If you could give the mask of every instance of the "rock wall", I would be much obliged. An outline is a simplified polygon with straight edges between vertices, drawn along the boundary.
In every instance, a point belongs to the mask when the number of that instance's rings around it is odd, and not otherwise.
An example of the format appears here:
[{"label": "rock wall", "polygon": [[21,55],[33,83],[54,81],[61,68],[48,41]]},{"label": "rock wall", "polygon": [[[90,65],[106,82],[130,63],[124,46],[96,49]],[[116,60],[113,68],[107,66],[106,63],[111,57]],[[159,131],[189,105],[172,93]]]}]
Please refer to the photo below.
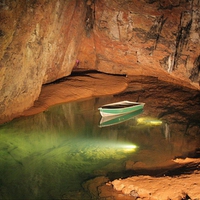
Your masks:
[{"label": "rock wall", "polygon": [[34,102],[38,97],[40,93],[42,84],[50,82],[62,77],[70,74],[76,60],[81,37],[84,31],[85,9],[85,3],[80,0],[28,0],[16,0],[14,1],[4,0],[0,2],[0,78],[0,121],[6,121],[10,119],[15,115],[32,106]]},{"label": "rock wall", "polygon": [[118,0],[112,1],[100,0],[96,0],[93,7],[94,23],[94,33],[91,40],[94,40],[94,50],[96,53],[96,69],[103,72],[122,74],[140,74],[158,76],[173,76],[188,82],[198,83],[200,79],[199,73],[200,69],[200,0],[171,0],[173,1],[165,0],[136,0],[132,1],[128,0]]},{"label": "rock wall", "polygon": [[148,75],[167,78],[173,77],[175,79],[192,84],[197,88],[199,87],[200,77],[200,10],[200,0],[113,0],[109,1],[105,0],[27,0],[17,0],[13,1],[3,0],[0,3],[0,105],[0,121],[7,121],[33,105],[34,101],[38,98],[43,84],[48,83],[62,77],[70,74],[74,67],[77,59],[79,60],[78,68],[91,69],[113,74]]}]

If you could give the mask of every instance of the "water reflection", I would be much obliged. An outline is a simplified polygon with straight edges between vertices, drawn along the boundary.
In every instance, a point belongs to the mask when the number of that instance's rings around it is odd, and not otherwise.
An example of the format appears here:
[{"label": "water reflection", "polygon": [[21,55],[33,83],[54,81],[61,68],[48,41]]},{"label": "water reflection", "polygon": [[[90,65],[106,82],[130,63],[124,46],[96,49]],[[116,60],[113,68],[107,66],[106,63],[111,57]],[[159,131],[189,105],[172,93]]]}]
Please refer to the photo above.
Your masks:
[{"label": "water reflection", "polygon": [[57,199],[61,198],[63,194],[83,189],[81,185],[83,181],[95,176],[102,175],[106,175],[106,166],[112,162],[117,164],[116,171],[122,168],[124,160],[132,153],[136,150],[136,146],[126,138],[118,140],[117,135],[118,133],[114,131],[110,134],[103,133],[98,126],[100,116],[95,103],[96,99],[75,103],[62,104],[62,105],[53,107],[46,111],[35,116],[22,118],[1,126],[0,131],[0,174],[0,194],[3,199],[38,199],[48,199],[52,198]]},{"label": "water reflection", "polygon": [[166,139],[169,140],[170,140],[170,131],[169,124],[167,123],[165,123],[164,128],[164,134]]},{"label": "water reflection", "polygon": [[[188,116],[181,108],[180,104],[171,102],[171,105],[151,104],[152,100],[149,94],[149,89],[147,92],[142,89],[135,93],[125,93],[120,96],[114,96],[103,98],[92,99],[55,106],[42,113],[29,117],[20,118],[4,125],[0,126],[0,199],[42,199],[71,199],[74,194],[80,194],[80,198],[76,195],[73,199],[91,199],[88,193],[82,189],[83,182],[91,178],[103,175],[105,176],[111,172],[118,172],[131,169],[136,169],[141,167],[148,168],[161,166],[166,161],[178,156],[186,156],[200,146],[200,124],[198,120],[196,111],[192,111],[187,107],[190,110]],[[134,100],[139,93],[146,105],[143,112],[136,117],[117,125],[100,128],[99,123],[101,119],[98,109],[101,105],[123,99]],[[160,102],[158,98],[155,102]]]}]

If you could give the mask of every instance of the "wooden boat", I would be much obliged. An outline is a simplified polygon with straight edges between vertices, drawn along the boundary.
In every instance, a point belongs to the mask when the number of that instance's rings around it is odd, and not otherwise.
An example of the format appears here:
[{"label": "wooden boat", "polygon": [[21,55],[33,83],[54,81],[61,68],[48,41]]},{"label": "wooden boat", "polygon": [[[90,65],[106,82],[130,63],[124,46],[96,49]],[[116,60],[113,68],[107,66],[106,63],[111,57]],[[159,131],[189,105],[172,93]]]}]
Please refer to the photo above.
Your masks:
[{"label": "wooden boat", "polygon": [[134,111],[130,113],[123,115],[117,115],[102,117],[100,122],[99,127],[105,127],[119,124],[134,118],[138,115],[142,113],[143,112],[143,108],[141,109],[140,109],[136,111]]},{"label": "wooden boat", "polygon": [[146,103],[137,102],[125,101],[122,101],[114,103],[104,105],[101,107],[97,109],[99,110],[101,115],[103,116],[101,117],[109,116],[118,115],[122,115],[130,113],[138,110],[143,108],[145,104]]}]

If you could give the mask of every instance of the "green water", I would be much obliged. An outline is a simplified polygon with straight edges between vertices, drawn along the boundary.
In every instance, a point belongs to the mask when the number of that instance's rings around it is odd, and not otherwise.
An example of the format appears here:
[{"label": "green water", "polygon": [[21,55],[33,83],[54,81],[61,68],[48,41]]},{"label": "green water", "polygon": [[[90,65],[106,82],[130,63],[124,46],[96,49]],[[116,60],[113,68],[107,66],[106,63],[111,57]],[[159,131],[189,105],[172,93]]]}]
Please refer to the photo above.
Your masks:
[{"label": "green water", "polygon": [[199,144],[199,136],[195,132],[191,135],[184,136],[182,129],[187,125],[183,124],[170,124],[151,117],[146,110],[128,121],[116,125],[101,128],[99,125],[101,117],[98,111],[98,107],[105,103],[115,100],[113,96],[108,98],[99,98],[63,104],[52,107],[46,111],[33,116],[16,119],[9,123],[0,126],[0,199],[5,200],[14,200],[21,199],[25,200],[38,199],[91,199],[89,191],[85,190],[83,186],[86,181],[101,176],[107,176],[111,173],[116,174],[129,169],[135,163],[141,163],[147,167],[153,167],[177,156],[185,155],[189,152],[193,151]]}]

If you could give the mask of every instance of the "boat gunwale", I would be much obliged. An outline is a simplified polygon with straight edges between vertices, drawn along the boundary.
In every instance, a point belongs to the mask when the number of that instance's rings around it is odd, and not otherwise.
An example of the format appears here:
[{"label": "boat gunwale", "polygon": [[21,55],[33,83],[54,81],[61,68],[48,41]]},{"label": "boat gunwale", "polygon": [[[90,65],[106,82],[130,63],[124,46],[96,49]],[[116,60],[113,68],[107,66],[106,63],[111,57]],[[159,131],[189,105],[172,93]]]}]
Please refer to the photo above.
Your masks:
[{"label": "boat gunwale", "polygon": [[[145,104],[146,103],[136,102],[126,101],[123,101],[114,103],[108,104],[106,104],[99,108],[97,108],[101,111],[106,110],[119,110],[133,107],[140,106],[144,106]],[[121,106],[119,105],[123,106],[121,108],[113,107],[116,106]]]}]

